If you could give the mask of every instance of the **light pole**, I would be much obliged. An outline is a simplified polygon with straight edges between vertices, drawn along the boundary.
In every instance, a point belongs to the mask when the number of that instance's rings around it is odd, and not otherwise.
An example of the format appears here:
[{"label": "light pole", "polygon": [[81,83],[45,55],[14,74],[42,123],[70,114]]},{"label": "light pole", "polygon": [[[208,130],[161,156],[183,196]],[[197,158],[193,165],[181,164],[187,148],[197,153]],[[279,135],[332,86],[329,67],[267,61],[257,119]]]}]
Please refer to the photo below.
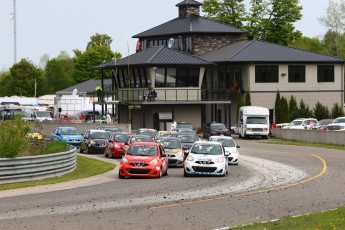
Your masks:
[{"label": "light pole", "polygon": [[10,19],[13,20],[13,24],[14,38],[14,64],[17,63],[17,46],[16,42],[17,44],[16,33],[16,0],[13,0],[13,8],[14,8],[12,13],[9,15],[11,15]]}]

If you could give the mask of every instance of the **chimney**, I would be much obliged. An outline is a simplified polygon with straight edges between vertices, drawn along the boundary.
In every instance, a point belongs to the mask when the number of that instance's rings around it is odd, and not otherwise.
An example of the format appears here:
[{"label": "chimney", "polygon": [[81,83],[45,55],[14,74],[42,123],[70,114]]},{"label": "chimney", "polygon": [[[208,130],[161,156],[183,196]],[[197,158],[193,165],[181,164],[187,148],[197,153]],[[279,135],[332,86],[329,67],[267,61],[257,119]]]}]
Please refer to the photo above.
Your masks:
[{"label": "chimney", "polygon": [[179,14],[179,18],[187,18],[192,15],[195,15],[200,16],[200,6],[202,6],[202,4],[196,1],[192,0],[184,0],[183,2],[179,3],[176,5],[178,8]]}]

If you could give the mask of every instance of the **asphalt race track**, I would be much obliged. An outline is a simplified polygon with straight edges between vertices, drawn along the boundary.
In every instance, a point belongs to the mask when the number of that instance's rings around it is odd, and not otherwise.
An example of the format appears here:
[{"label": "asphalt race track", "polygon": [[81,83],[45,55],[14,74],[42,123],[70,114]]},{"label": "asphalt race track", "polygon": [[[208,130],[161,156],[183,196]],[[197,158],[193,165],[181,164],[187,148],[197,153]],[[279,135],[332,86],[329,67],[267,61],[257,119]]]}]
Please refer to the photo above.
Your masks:
[{"label": "asphalt race track", "polygon": [[229,168],[230,174],[226,177],[193,177],[183,178],[183,168],[169,168],[169,176],[158,179],[143,179],[131,178],[123,180],[117,179],[117,169],[110,173],[104,174],[80,184],[72,182],[67,185],[52,185],[40,188],[29,188],[24,190],[0,191],[0,229],[130,229],[214,229],[277,219],[286,216],[293,216],[345,206],[345,171],[344,167],[345,157],[344,151],[302,147],[265,144],[265,140],[240,140],[234,137],[240,147],[240,164]]}]

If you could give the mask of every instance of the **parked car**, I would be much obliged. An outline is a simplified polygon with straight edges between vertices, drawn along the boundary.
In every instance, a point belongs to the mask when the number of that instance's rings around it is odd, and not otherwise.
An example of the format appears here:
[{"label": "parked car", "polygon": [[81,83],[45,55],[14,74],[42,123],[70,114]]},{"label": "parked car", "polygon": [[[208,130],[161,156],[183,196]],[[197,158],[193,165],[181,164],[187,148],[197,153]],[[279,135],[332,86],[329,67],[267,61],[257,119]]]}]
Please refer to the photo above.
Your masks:
[{"label": "parked car", "polygon": [[126,141],[123,148],[122,152],[125,153],[128,149],[130,145],[136,142],[154,142],[154,138],[150,137],[152,136],[144,135],[130,135],[128,139]]},{"label": "parked car", "polygon": [[323,119],[319,121],[318,121],[312,129],[315,130],[327,130],[327,126],[332,123],[333,119]]},{"label": "parked car", "polygon": [[313,118],[298,118],[292,121],[287,125],[281,128],[284,129],[310,129],[315,126],[316,123],[317,125],[317,119]]},{"label": "parked car", "polygon": [[184,157],[184,150],[179,139],[170,137],[161,137],[156,139],[156,142],[161,144],[163,147],[165,151],[168,161],[169,167],[183,167]]},{"label": "parked car", "polygon": [[113,133],[109,136],[108,141],[105,147],[105,152],[104,150],[105,157],[117,158],[121,158],[122,156],[122,154],[121,154],[125,143],[130,136],[130,134],[128,133],[123,132],[121,133]]},{"label": "parked car", "polygon": [[327,126],[327,130],[334,131],[345,131],[345,117],[339,117],[335,119],[332,123]]},{"label": "parked car", "polygon": [[212,141],[198,141],[193,144],[189,153],[189,154],[184,163],[184,176],[187,177],[191,175],[207,175],[224,176],[228,175],[228,154],[220,142]]},{"label": "parked car", "polygon": [[220,136],[211,136],[209,139],[209,141],[217,141],[221,143],[222,143],[226,153],[228,153],[228,163],[231,165],[238,165],[239,163],[239,155],[238,148],[240,148],[240,146],[236,144],[233,138],[232,137]]},{"label": "parked car", "polygon": [[152,142],[134,142],[129,148],[125,154],[122,158],[120,165],[118,176],[122,179],[126,177],[153,177],[160,178],[164,175],[168,175],[168,160],[165,154],[165,151],[161,144]]},{"label": "parked car", "polygon": [[83,139],[80,145],[80,153],[82,153],[85,151],[88,153],[104,153],[105,149],[105,146],[108,140],[109,136],[107,132],[103,130],[91,129],[87,130],[84,134]]},{"label": "parked car", "polygon": [[198,142],[200,139],[197,135],[188,133],[176,133],[175,137],[179,139],[183,148],[184,152],[184,158],[185,160],[188,155],[191,147],[197,140]]},{"label": "parked car", "polygon": [[157,133],[157,130],[156,129],[146,128],[141,128],[138,130],[138,134],[141,135],[148,135],[152,137],[152,138],[156,138],[155,137]]},{"label": "parked car", "polygon": [[52,122],[53,120],[51,116],[51,113],[48,111],[34,111],[33,116],[34,120],[40,122]]},{"label": "parked car", "polygon": [[231,136],[231,131],[224,125],[226,124],[214,122],[213,123],[207,124],[206,125],[204,128],[203,133],[203,137],[208,139],[211,136]]},{"label": "parked car", "polygon": [[124,132],[123,130],[118,127],[114,126],[100,126],[95,129],[102,130],[103,130],[107,132],[109,136],[114,133],[119,133]]},{"label": "parked car", "polygon": [[78,115],[68,114],[64,115],[63,115],[59,117],[59,122],[75,123],[81,123],[83,122]]},{"label": "parked car", "polygon": [[73,145],[79,148],[80,146],[81,140],[82,142],[83,137],[77,128],[73,127],[66,127],[62,126],[54,129],[53,133],[51,134],[50,139],[52,141],[54,140],[65,141],[69,144]]},{"label": "parked car", "polygon": [[91,121],[95,118],[96,119],[99,117],[100,113],[99,111],[87,110],[83,111],[81,111],[77,114],[83,122],[86,122]]}]

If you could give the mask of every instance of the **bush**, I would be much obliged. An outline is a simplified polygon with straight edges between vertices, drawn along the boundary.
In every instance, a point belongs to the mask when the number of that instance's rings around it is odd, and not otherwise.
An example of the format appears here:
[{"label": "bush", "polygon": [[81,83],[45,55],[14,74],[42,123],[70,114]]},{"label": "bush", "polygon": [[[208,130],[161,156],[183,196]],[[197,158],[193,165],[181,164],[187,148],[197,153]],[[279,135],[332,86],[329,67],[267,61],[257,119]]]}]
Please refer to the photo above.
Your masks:
[{"label": "bush", "polygon": [[68,146],[67,142],[54,140],[55,141],[50,141],[47,145],[43,147],[40,153],[41,155],[46,154],[54,153],[63,152],[68,150]]}]

